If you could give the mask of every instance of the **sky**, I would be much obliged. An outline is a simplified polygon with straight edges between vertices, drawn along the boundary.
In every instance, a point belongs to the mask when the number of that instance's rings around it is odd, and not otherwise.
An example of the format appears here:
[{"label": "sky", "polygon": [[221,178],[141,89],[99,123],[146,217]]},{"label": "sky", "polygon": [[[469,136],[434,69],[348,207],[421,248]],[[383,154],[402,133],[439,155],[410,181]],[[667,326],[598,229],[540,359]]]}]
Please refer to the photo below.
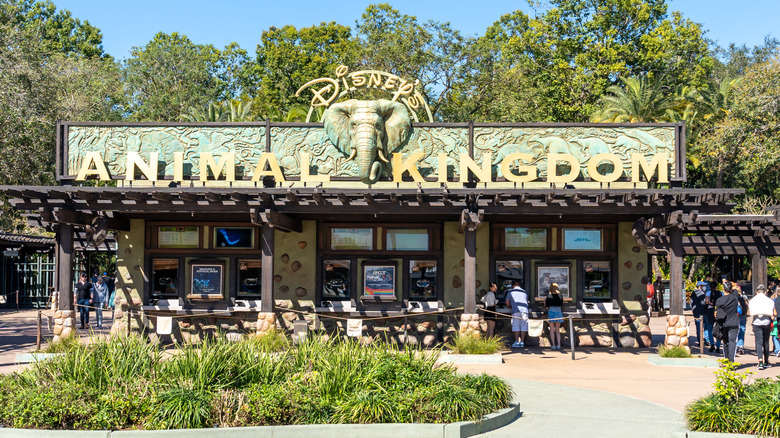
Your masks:
[{"label": "sky", "polygon": [[[200,0],[53,0],[59,9],[69,9],[77,19],[88,21],[102,30],[104,50],[115,58],[124,59],[129,57],[132,46],[144,46],[158,32],[186,34],[193,42],[200,44],[212,44],[220,48],[234,41],[253,55],[262,31],[272,26],[280,27],[289,24],[299,28],[330,21],[353,27],[367,6],[380,0],[370,1],[250,0],[235,0],[222,3]],[[684,16],[702,24],[709,37],[723,47],[731,43],[752,46],[761,44],[767,35],[780,38],[780,0],[668,0],[669,11],[680,10]],[[525,0],[385,0],[403,14],[416,16],[419,21],[432,20],[451,23],[452,27],[467,35],[482,35],[487,27],[499,19],[501,15],[520,9],[530,14],[534,13]]]}]

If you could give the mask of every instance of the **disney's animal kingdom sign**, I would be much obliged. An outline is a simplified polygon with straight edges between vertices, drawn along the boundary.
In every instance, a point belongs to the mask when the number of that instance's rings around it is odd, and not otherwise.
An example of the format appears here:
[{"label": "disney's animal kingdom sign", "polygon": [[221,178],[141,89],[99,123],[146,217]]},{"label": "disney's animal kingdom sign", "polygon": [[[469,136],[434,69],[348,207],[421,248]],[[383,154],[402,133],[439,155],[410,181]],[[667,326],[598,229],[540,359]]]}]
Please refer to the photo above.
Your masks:
[{"label": "disney's animal kingdom sign", "polygon": [[[418,111],[432,118],[418,83],[388,73],[369,70],[350,72],[346,66],[339,66],[334,78],[320,78],[303,85],[297,93],[312,92],[309,118],[317,107],[326,108],[319,123],[76,123],[59,123],[58,179],[114,179],[139,183],[200,181],[206,184],[280,184],[291,180],[331,185],[433,183],[466,183],[542,185],[558,183],[579,184],[668,182],[684,180],[684,124],[532,124],[418,123]],[[341,99],[363,89],[386,93],[387,99],[371,100]]]}]

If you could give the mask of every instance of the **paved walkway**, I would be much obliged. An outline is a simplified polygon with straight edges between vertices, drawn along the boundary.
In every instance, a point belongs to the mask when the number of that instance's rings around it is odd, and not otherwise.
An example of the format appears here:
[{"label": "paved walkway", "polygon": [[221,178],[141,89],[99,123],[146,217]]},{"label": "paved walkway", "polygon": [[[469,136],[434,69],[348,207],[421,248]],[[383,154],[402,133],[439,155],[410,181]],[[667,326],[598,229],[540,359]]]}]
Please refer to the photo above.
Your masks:
[{"label": "paved walkway", "polygon": [[526,436],[541,437],[575,437],[624,438],[628,436],[641,438],[684,437],[686,428],[680,412],[663,406],[630,397],[604,392],[546,383],[515,379],[508,379],[519,396],[522,415],[511,424],[479,436],[499,438],[514,438]]}]

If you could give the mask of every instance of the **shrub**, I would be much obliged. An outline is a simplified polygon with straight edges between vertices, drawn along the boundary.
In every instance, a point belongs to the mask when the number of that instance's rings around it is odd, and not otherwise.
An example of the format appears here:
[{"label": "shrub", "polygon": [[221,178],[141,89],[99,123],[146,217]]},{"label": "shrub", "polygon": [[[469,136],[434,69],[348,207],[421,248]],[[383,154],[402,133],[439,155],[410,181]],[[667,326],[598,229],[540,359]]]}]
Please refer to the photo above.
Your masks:
[{"label": "shrub", "polygon": [[214,423],[212,416],[211,407],[212,395],[200,388],[173,387],[157,395],[154,399],[153,406],[154,410],[151,416],[149,426],[156,429],[185,429],[211,427]]},{"label": "shrub", "polygon": [[456,334],[451,342],[445,346],[457,354],[494,354],[506,348],[506,344],[501,337],[497,336],[489,337],[484,337],[480,335],[466,335]]},{"label": "shrub", "polygon": [[690,358],[693,356],[682,346],[677,346],[669,347],[665,345],[660,345],[657,349],[657,353],[660,357],[671,358]]}]

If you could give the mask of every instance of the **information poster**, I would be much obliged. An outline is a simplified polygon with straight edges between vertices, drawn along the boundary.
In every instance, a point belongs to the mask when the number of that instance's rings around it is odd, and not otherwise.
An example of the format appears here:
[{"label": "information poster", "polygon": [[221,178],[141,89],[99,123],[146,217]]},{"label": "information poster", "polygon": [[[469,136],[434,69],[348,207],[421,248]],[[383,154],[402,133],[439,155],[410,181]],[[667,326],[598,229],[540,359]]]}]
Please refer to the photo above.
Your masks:
[{"label": "information poster", "polygon": [[393,297],[395,294],[395,271],[396,267],[393,265],[368,265],[364,267],[364,295],[368,297]]},{"label": "information poster", "polygon": [[192,287],[191,291],[192,295],[207,295],[222,296],[223,274],[224,265],[219,264],[192,264]]},{"label": "information poster", "polygon": [[362,337],[362,332],[363,320],[361,319],[348,319],[347,322],[347,336],[352,337]]},{"label": "information poster", "polygon": [[569,266],[537,266],[537,277],[538,297],[546,297],[549,293],[550,285],[555,282],[559,287],[559,292],[562,297],[569,297]]},{"label": "information poster", "polygon": [[372,228],[333,228],[331,231],[331,248],[335,250],[372,250],[374,241],[373,230]]},{"label": "information poster", "polygon": [[547,250],[547,229],[541,228],[531,228],[507,227],[505,230],[505,246],[506,250]]},{"label": "information poster", "polygon": [[158,228],[158,248],[198,248],[200,245],[200,227],[195,227],[162,226]]},{"label": "information poster", "polygon": [[564,239],[564,250],[602,251],[601,230],[573,229],[563,229]]}]

